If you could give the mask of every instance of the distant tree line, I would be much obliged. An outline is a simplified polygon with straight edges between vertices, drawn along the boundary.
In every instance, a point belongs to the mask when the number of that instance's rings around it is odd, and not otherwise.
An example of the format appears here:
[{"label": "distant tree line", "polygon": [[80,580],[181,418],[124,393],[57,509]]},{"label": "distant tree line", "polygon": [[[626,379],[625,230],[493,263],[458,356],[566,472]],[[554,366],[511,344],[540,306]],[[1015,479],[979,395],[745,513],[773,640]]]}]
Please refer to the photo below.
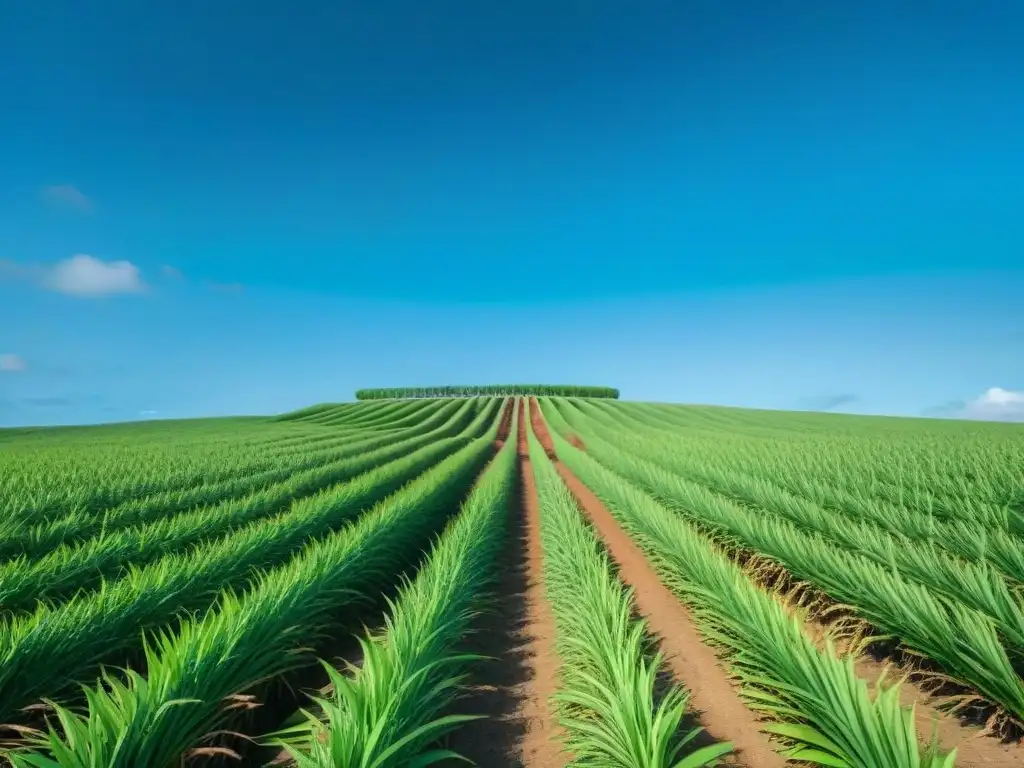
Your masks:
[{"label": "distant tree line", "polygon": [[620,394],[617,388],[573,385],[551,385],[521,384],[517,385],[458,386],[413,387],[362,389],[356,391],[355,396],[357,400],[412,398],[440,398],[486,396],[502,397],[509,396],[551,396],[605,398],[618,399]]}]

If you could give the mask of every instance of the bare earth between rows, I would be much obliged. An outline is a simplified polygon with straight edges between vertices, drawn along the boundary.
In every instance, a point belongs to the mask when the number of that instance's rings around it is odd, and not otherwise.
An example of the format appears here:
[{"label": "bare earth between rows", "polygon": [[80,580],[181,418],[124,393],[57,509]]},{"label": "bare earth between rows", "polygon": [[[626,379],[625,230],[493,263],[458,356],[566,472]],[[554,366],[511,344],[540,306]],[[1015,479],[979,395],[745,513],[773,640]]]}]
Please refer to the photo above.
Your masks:
[{"label": "bare earth between rows", "polygon": [[[636,605],[657,639],[671,674],[691,692],[691,705],[699,715],[699,722],[714,739],[733,742],[736,752],[733,762],[751,767],[782,768],[787,763],[772,747],[767,736],[761,733],[758,719],[744,703],[711,649],[704,643],[688,611],[664,585],[642,551],[622,529],[597,497],[566,467],[555,458],[558,472],[603,541],[610,555],[617,565],[623,581],[634,589]],[[554,454],[553,445],[536,403],[531,401],[533,427],[541,444],[550,455]]]}]

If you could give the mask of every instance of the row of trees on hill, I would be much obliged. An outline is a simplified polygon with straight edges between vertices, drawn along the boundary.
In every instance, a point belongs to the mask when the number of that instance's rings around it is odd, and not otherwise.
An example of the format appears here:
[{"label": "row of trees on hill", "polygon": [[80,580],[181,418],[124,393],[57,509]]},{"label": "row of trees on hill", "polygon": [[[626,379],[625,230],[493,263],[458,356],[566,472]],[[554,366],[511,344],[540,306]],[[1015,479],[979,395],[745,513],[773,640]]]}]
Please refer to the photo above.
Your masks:
[{"label": "row of trees on hill", "polygon": [[521,384],[517,385],[457,386],[413,387],[362,389],[355,391],[356,400],[411,398],[439,398],[483,396],[503,397],[508,396],[552,396],[606,398],[617,399],[620,393],[617,388],[575,385],[554,385]]}]

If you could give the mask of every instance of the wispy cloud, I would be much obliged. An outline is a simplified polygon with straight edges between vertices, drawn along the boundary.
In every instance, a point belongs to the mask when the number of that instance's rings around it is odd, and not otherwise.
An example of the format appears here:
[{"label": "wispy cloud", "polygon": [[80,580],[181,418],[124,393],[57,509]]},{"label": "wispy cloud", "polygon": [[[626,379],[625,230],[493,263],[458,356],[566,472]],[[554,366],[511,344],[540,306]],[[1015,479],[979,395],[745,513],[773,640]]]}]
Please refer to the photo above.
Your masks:
[{"label": "wispy cloud", "polygon": [[148,409],[144,410],[140,410],[138,415],[143,418],[153,418],[157,416],[159,412],[153,409]]},{"label": "wispy cloud", "polygon": [[82,211],[92,210],[92,203],[90,199],[72,184],[58,184],[45,187],[42,192],[43,199],[55,205],[73,208]]},{"label": "wispy cloud", "polygon": [[[0,280],[19,280],[29,282],[48,290],[80,298],[100,298],[118,295],[147,293],[151,287],[144,281],[141,269],[130,261],[122,260],[105,261],[87,254],[77,254],[66,259],[50,263],[21,263],[9,260],[0,259]],[[236,282],[225,283],[202,279],[199,284],[203,289],[224,294],[240,294],[245,292],[244,284]],[[192,283],[180,268],[164,263],[159,270],[159,276],[165,280],[187,284]]]},{"label": "wispy cloud", "polygon": [[845,393],[841,394],[834,394],[804,398],[802,402],[802,408],[814,411],[831,411],[841,407],[847,405],[857,402],[860,399],[854,394]]},{"label": "wispy cloud", "polygon": [[86,298],[97,298],[120,294],[133,294],[143,292],[145,288],[139,268],[130,262],[122,260],[106,262],[83,253],[57,263],[48,273],[44,281],[44,286],[52,290],[68,295]]},{"label": "wispy cloud", "polygon": [[28,280],[48,290],[80,298],[100,298],[122,294],[136,294],[145,292],[146,288],[139,268],[131,262],[123,260],[105,261],[86,254],[78,254],[52,264],[31,264],[25,265],[9,261],[0,261],[0,279]]},{"label": "wispy cloud", "polygon": [[0,354],[0,372],[22,372],[27,370],[28,366],[25,360],[19,355],[11,353]]},{"label": "wispy cloud", "polygon": [[992,387],[978,397],[970,400],[956,400],[925,410],[924,415],[929,416],[992,421],[1024,422],[1024,391],[1010,390],[999,387]]}]

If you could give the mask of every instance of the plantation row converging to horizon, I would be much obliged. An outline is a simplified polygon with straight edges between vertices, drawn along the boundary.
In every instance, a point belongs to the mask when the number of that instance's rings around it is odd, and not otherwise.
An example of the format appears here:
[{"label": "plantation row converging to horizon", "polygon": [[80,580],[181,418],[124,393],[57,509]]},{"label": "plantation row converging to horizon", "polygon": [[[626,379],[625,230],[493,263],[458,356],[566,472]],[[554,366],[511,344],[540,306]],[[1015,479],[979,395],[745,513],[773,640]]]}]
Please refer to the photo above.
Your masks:
[{"label": "plantation row converging to horizon", "polygon": [[16,768],[170,768],[202,761],[312,768],[409,768],[462,758],[481,766],[687,768],[715,765],[780,768],[786,763],[854,768],[1020,768],[1024,714],[1024,427],[624,402],[599,387],[544,387],[490,397],[479,387],[373,390],[367,402],[322,404],[274,417],[0,432],[0,721],[8,727],[0,757]]},{"label": "plantation row converging to horizon", "polygon": [[457,397],[471,397],[478,396],[497,397],[520,396],[549,396],[603,398],[618,399],[620,394],[618,389],[606,387],[571,385],[517,384],[511,385],[458,386],[413,387],[395,388],[360,389],[355,392],[356,399],[360,401],[380,399]]}]

